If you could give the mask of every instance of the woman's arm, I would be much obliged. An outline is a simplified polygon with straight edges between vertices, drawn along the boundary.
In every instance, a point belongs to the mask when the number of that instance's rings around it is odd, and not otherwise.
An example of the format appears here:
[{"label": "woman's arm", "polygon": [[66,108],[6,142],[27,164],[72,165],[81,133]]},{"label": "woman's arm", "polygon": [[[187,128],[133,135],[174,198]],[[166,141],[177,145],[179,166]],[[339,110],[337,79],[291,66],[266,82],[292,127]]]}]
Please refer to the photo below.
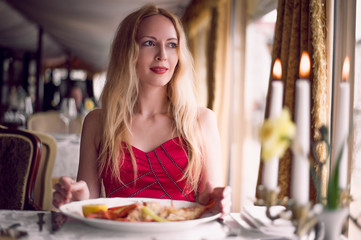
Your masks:
[{"label": "woman's arm", "polygon": [[221,145],[217,122],[215,113],[211,110],[207,108],[199,108],[199,118],[204,138],[205,163],[207,180],[212,187],[217,186],[224,186],[224,181],[223,170],[221,155]]},{"label": "woman's arm", "polygon": [[74,201],[84,200],[91,198],[96,198],[100,196],[100,183],[97,171],[97,163],[98,151],[97,151],[100,141],[101,125],[100,118],[101,110],[95,110],[88,114],[85,119],[83,125],[80,150],[80,156],[77,181],[75,181],[69,177],[61,177],[58,182],[54,187],[53,200],[53,204],[55,207],[59,207],[64,204]]},{"label": "woman's arm", "polygon": [[98,150],[101,138],[101,109],[96,109],[88,114],[84,120],[82,132],[80,151],[80,158],[77,179],[77,181],[86,181],[90,194],[89,198],[96,198],[100,197],[100,181],[97,170],[98,168]]},{"label": "woman's arm", "polygon": [[218,202],[218,207],[220,211],[224,214],[228,214],[230,212],[231,204],[231,191],[230,187],[223,187],[225,186],[224,182],[223,167],[221,155],[221,143],[217,123],[216,117],[215,113],[211,110],[206,108],[199,108],[199,118],[202,131],[204,138],[205,164],[205,168],[204,191],[200,192],[199,199],[199,203],[206,204],[212,201]]}]

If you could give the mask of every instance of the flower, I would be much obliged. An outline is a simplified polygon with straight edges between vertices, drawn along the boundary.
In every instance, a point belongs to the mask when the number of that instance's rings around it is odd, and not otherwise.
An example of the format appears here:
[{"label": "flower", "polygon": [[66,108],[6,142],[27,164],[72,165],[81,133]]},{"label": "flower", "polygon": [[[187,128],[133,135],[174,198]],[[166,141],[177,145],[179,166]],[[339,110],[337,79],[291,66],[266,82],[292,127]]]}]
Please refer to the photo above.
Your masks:
[{"label": "flower", "polygon": [[[334,210],[343,205],[347,205],[348,203],[347,204],[348,199],[341,199],[341,195],[342,193],[339,188],[338,184],[339,182],[339,178],[340,164],[345,144],[343,144],[343,146],[337,156],[336,161],[336,165],[333,171],[331,172],[328,183],[327,197],[327,201],[326,208],[332,210]],[[346,198],[349,196],[345,196]]]},{"label": "flower", "polygon": [[269,119],[265,120],[260,130],[260,135],[259,135],[261,143],[262,148],[261,153],[261,157],[263,161],[268,161],[276,157],[282,157],[284,153],[290,145],[291,142],[294,137],[296,132],[296,128],[294,124],[291,119],[289,110],[287,108],[283,108],[281,115],[277,118]]},{"label": "flower", "polygon": [[87,111],[90,111],[94,109],[95,105],[92,99],[90,98],[86,98],[85,101],[84,106]]}]

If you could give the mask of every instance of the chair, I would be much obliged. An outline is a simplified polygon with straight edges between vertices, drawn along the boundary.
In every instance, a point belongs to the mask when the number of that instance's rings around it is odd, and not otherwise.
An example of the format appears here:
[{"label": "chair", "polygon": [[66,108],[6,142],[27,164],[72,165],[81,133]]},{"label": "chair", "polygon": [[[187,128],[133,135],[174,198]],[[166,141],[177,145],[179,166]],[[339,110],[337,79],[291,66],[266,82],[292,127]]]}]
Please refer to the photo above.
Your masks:
[{"label": "chair", "polygon": [[37,131],[28,130],[26,131],[37,136],[40,140],[42,144],[42,148],[41,159],[37,176],[36,181],[34,192],[34,200],[37,205],[43,210],[53,210],[54,208],[52,204],[52,195],[53,191],[52,176],[57,153],[57,144],[55,138],[50,135],[49,134]]},{"label": "chair", "polygon": [[34,198],[34,192],[36,179],[41,157],[41,153],[42,145],[40,139],[35,135],[28,132],[0,127],[0,182],[1,186],[0,191],[0,209],[10,209],[27,210],[40,209],[40,207],[36,205]]},{"label": "chair", "polygon": [[[27,124],[27,129],[32,130],[51,133],[66,133],[66,126],[64,122],[60,117],[60,112],[56,111],[48,111],[44,112],[39,112],[34,114],[29,117]],[[72,120],[69,125],[69,133],[73,133],[80,134],[81,132],[83,122],[83,118],[82,116],[78,116],[78,117]]]}]

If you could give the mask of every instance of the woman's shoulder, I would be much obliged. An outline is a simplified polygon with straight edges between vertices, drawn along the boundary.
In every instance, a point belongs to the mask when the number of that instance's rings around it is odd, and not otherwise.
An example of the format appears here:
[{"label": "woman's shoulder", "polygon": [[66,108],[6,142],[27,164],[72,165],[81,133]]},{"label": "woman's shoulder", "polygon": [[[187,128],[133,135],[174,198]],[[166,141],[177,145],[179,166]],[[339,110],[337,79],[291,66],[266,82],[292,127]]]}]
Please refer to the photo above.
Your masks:
[{"label": "woman's shoulder", "polygon": [[97,121],[95,122],[97,122],[101,120],[101,117],[102,111],[99,107],[98,109],[95,109],[88,113],[85,118],[84,121],[91,122]]},{"label": "woman's shoulder", "polygon": [[100,109],[96,109],[90,112],[85,116],[83,125],[86,127],[91,128],[97,128],[101,126],[102,116],[101,118],[102,110]]},{"label": "woman's shoulder", "polygon": [[201,125],[211,126],[215,124],[216,124],[217,120],[216,121],[216,116],[215,112],[208,108],[204,107],[198,107],[198,118]]},{"label": "woman's shoulder", "polygon": [[87,114],[84,120],[83,125],[83,129],[82,134],[84,138],[84,139],[88,139],[89,143],[93,141],[94,141],[96,147],[97,146],[98,146],[100,141],[102,129],[102,123],[101,125],[102,120],[101,115],[102,110],[100,109],[95,109]]}]

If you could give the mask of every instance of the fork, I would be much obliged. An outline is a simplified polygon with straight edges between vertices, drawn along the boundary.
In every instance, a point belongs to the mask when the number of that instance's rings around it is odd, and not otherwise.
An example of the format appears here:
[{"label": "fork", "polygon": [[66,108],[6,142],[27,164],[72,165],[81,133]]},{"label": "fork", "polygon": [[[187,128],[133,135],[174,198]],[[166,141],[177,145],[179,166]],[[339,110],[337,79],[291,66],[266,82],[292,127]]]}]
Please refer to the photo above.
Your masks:
[{"label": "fork", "polygon": [[241,216],[244,221],[245,221],[251,226],[258,229],[263,227],[267,227],[267,225],[263,222],[257,218],[255,217],[251,214],[245,209],[243,209],[242,213],[241,211]]},{"label": "fork", "polygon": [[227,237],[234,237],[238,236],[238,234],[232,230],[232,228],[226,224],[223,218],[217,218],[217,220],[216,221],[221,224],[223,230],[226,234]]}]

